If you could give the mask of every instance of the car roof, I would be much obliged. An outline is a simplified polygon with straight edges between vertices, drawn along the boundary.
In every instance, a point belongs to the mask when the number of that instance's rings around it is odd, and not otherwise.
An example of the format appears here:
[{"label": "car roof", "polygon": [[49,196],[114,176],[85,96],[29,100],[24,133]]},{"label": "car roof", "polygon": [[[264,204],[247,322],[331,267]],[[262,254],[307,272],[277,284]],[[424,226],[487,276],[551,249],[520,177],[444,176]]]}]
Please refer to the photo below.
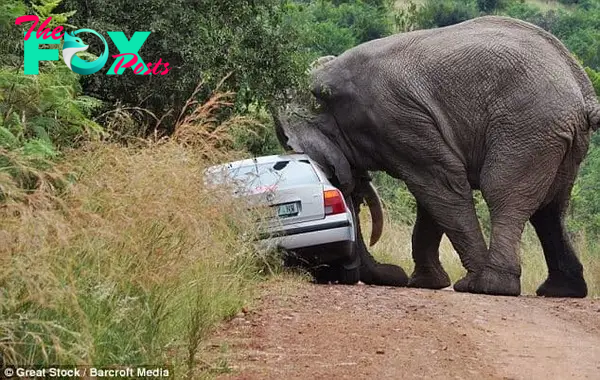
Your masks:
[{"label": "car roof", "polygon": [[308,160],[312,162],[308,156],[304,154],[292,153],[294,154],[274,155],[264,156],[230,162],[218,165],[212,166],[207,169],[208,172],[212,172],[220,169],[241,167],[253,165],[258,164],[262,164],[275,163],[281,161],[295,161]]}]

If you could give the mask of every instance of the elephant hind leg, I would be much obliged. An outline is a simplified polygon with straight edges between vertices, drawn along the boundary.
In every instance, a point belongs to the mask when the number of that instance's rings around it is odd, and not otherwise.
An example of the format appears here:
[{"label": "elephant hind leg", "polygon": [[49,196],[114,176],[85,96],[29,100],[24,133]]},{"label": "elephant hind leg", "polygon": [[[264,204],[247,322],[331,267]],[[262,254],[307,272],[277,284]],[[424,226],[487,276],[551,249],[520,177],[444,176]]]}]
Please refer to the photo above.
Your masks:
[{"label": "elephant hind leg", "polygon": [[530,220],[536,231],[541,243],[548,268],[548,278],[537,290],[536,295],[550,297],[585,297],[587,293],[587,286],[583,276],[583,268],[575,253],[563,223],[563,216],[568,204],[568,196],[561,196],[560,198],[541,208],[534,213]]},{"label": "elephant hind leg", "polygon": [[442,266],[439,259],[439,246],[443,235],[443,231],[423,206],[417,203],[417,216],[412,237],[412,254],[415,265],[415,268],[407,286],[412,287],[434,289],[441,289],[450,286],[450,278]]},{"label": "elephant hind leg", "polygon": [[[557,175],[565,156],[567,147],[562,139],[542,141],[543,143],[534,140],[535,136],[529,136],[532,140],[522,140],[520,146],[505,140],[496,141],[494,149],[488,152],[481,176],[481,190],[490,210],[492,228],[490,242],[488,261],[473,285],[473,291],[487,294],[520,295],[520,277],[521,273],[520,252],[520,241],[525,224],[544,203],[552,191]],[[528,147],[530,151],[523,151]]]}]

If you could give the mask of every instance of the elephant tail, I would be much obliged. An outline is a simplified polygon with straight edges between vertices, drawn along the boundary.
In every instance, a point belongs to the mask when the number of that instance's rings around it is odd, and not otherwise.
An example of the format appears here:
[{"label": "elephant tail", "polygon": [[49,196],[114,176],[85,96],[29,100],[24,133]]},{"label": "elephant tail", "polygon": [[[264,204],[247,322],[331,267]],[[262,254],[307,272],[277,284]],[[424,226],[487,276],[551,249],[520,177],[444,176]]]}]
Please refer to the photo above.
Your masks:
[{"label": "elephant tail", "polygon": [[587,113],[588,115],[588,121],[589,125],[592,130],[593,131],[597,131],[600,127],[600,104],[596,102],[590,106]]}]

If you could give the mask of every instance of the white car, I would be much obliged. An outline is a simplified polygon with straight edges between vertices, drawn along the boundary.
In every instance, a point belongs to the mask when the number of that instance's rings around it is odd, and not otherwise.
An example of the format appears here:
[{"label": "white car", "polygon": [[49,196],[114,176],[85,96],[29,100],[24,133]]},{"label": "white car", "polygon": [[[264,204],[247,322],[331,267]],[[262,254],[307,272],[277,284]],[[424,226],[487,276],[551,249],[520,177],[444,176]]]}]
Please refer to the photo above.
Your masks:
[{"label": "white car", "polygon": [[217,184],[226,182],[233,183],[235,195],[248,197],[250,201],[273,207],[274,215],[269,220],[261,221],[260,245],[267,249],[277,247],[287,250],[286,261],[288,265],[300,265],[311,268],[311,272],[319,282],[325,282],[331,277],[343,283],[357,283],[359,278],[359,260],[355,252],[356,229],[352,211],[348,207],[341,192],[329,182],[326,176],[317,164],[304,154],[266,156],[233,162],[211,167],[204,172],[207,183]]}]

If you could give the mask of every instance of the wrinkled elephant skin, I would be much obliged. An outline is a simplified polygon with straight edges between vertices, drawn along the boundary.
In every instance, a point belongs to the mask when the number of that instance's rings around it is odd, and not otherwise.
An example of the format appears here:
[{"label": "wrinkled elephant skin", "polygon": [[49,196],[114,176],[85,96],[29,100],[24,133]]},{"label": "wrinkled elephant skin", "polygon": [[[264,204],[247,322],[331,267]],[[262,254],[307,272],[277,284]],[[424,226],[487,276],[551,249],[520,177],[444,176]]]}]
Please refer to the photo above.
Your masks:
[{"label": "wrinkled elephant skin", "polygon": [[[416,268],[407,285],[426,288],[442,288],[450,282],[439,260],[439,246],[443,233],[447,235],[468,273],[454,285],[456,291],[500,295],[519,295],[521,271],[519,253],[520,238],[526,222],[531,221],[540,240],[548,268],[548,277],[538,290],[538,295],[552,297],[584,297],[588,294],[582,267],[566,232],[563,221],[575,178],[588,149],[591,135],[600,125],[600,108],[592,84],[582,68],[558,39],[535,25],[506,17],[486,16],[443,28],[410,32],[368,42],[351,49],[339,56],[322,58],[311,70],[311,94],[298,93],[290,103],[275,114],[278,138],[289,148],[309,155],[329,171],[347,197],[356,192],[361,180],[370,171],[383,171],[404,181],[417,202],[417,218],[412,235],[412,253]],[[489,208],[492,227],[489,248],[484,239],[476,214],[472,194],[473,189],[480,189]],[[372,265],[362,238],[356,245],[367,267]]]}]

